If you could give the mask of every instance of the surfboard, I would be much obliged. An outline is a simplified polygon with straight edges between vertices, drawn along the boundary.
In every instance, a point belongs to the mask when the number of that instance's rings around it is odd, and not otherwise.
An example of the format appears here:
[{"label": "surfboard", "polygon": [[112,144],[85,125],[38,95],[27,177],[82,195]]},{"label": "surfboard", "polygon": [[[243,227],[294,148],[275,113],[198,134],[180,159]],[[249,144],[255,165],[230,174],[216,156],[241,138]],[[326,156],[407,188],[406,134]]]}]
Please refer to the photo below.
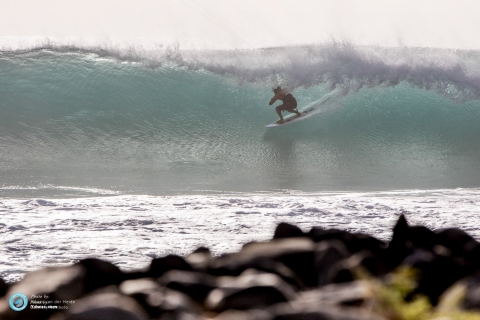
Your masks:
[{"label": "surfboard", "polygon": [[299,116],[295,114],[287,115],[289,116],[284,117],[284,123],[277,123],[277,122],[266,125],[265,127],[268,128],[276,127],[285,125],[297,121],[295,120],[299,120],[315,109],[313,107],[306,110],[304,110],[301,112],[300,113],[301,115]]}]

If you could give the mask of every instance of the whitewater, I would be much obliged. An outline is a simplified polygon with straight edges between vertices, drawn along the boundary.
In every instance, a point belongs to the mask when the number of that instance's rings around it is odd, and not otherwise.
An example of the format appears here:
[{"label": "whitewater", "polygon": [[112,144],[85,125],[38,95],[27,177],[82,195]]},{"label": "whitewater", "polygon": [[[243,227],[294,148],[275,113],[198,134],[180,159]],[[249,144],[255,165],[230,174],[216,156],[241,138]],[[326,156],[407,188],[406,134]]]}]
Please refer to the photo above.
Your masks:
[{"label": "whitewater", "polygon": [[[435,228],[459,226],[480,240],[475,206],[480,199],[480,52],[473,50],[363,46],[333,41],[319,45],[233,50],[183,50],[176,46],[160,48],[89,46],[48,42],[25,48],[3,49],[0,53],[0,226],[6,235],[2,240],[0,276],[10,281],[18,279],[26,272],[45,266],[69,264],[85,257],[102,257],[125,269],[145,267],[151,258],[170,253],[185,254],[199,246],[208,246],[216,255],[236,250],[245,242],[270,238],[276,224],[282,221],[294,223],[306,230],[314,225],[367,233],[386,240],[392,225],[402,212],[412,222]],[[268,129],[264,127],[277,119],[274,107],[267,105],[277,84],[286,87],[296,97],[300,108],[327,99],[312,116],[288,126]]]}]

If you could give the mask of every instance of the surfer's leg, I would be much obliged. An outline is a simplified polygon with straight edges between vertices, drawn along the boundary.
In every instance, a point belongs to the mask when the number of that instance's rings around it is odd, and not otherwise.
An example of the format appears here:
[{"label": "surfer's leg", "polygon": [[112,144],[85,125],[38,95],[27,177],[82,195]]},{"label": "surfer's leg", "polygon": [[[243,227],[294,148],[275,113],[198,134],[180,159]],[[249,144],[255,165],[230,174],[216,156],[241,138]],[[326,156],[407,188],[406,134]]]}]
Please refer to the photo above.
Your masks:
[{"label": "surfer's leg", "polygon": [[291,113],[295,113],[296,115],[301,116],[301,113],[298,111],[294,109],[288,109],[290,110],[286,110]]},{"label": "surfer's leg", "polygon": [[290,103],[285,107],[289,109],[286,109],[288,112],[297,114],[299,116],[302,114],[298,111],[294,109],[298,106],[297,105],[296,103]]},{"label": "surfer's leg", "polygon": [[297,106],[297,102],[295,101],[293,102],[292,103],[292,112],[296,113],[298,115],[296,116],[301,116],[301,114],[297,109],[296,111]]},{"label": "surfer's leg", "polygon": [[281,120],[283,121],[282,111],[287,109],[285,107],[282,103],[282,105],[280,105],[276,107],[276,111]]}]

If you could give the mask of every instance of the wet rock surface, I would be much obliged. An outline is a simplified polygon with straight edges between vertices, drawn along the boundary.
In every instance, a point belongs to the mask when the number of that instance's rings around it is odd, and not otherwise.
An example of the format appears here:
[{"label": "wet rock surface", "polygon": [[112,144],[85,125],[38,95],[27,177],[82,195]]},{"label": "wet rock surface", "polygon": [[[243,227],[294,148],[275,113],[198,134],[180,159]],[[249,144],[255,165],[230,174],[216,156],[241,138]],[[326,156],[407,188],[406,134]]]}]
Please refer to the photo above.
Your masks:
[{"label": "wet rock surface", "polygon": [[[89,319],[119,319],[132,320],[155,319],[216,319],[220,320],[341,319],[400,319],[399,315],[413,304],[422,304],[421,312],[416,319],[429,318],[452,312],[480,315],[480,288],[480,244],[464,231],[456,228],[432,230],[422,226],[411,226],[402,214],[393,229],[391,241],[386,243],[368,235],[352,233],[342,230],[313,227],[306,233],[294,225],[280,223],[271,241],[246,243],[239,252],[213,257],[207,248],[199,248],[185,257],[172,255],[153,259],[149,267],[135,272],[124,272],[111,263],[97,259],[85,259],[68,267],[46,268],[28,274],[19,282],[10,284],[0,281],[0,319],[78,320]],[[28,299],[28,306],[22,311],[13,311],[11,298],[22,292]]]}]

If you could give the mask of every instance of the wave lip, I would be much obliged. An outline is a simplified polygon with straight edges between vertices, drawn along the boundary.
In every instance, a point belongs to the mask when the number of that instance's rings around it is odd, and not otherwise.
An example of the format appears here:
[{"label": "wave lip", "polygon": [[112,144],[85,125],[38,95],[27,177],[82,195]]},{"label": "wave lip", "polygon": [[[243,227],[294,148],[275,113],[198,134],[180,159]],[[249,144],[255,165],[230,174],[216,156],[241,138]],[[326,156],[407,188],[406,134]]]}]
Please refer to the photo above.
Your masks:
[{"label": "wave lip", "polygon": [[8,47],[3,45],[3,54],[36,52],[45,50],[62,53],[71,53],[94,54],[101,58],[110,58],[120,61],[141,63],[152,68],[171,66],[187,67],[192,70],[205,70],[221,75],[233,75],[242,83],[262,83],[272,85],[282,84],[293,89],[327,83],[333,88],[339,87],[347,92],[356,91],[364,87],[395,86],[402,82],[407,82],[416,87],[436,91],[458,101],[465,101],[469,99],[478,99],[480,92],[480,51],[426,48],[395,47],[356,46],[346,42],[329,42],[321,45],[238,50],[183,50],[177,45],[157,45],[99,44],[93,41],[73,42],[32,39],[27,44]]}]

